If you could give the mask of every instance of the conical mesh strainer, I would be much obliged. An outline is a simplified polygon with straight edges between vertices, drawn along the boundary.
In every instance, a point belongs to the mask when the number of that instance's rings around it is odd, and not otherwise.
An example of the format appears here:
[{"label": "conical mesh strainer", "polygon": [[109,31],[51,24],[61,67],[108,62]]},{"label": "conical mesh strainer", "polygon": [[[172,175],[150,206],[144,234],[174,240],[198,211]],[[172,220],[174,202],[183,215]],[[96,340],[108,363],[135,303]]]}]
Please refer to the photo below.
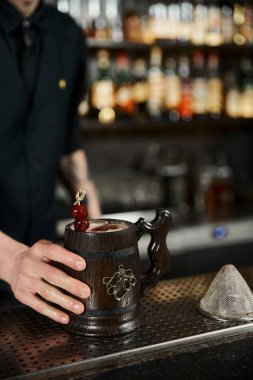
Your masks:
[{"label": "conical mesh strainer", "polygon": [[198,309],[200,313],[211,318],[228,321],[249,321],[253,320],[253,295],[249,287],[244,279],[237,269],[233,265],[229,264],[223,266],[212,281],[206,293],[200,302]]}]

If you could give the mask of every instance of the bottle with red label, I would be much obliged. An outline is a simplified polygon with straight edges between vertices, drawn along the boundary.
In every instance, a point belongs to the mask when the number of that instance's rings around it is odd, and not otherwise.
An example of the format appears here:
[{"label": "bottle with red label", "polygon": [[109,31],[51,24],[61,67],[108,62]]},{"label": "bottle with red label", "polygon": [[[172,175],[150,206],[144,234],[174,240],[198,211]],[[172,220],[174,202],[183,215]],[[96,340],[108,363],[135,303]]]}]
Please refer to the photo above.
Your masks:
[{"label": "bottle with red label", "polygon": [[116,70],[115,77],[116,91],[115,95],[116,105],[116,118],[123,118],[130,117],[134,115],[135,108],[135,104],[133,98],[132,85],[131,80],[130,65],[129,58],[126,52],[119,52],[116,58]]},{"label": "bottle with red label", "polygon": [[193,56],[192,67],[192,92],[193,100],[192,100],[194,116],[198,118],[206,116],[207,111],[207,107],[208,91],[206,78],[205,65],[205,61],[204,54],[199,50],[194,52]]},{"label": "bottle with red label", "polygon": [[190,64],[189,57],[187,56],[180,56],[179,58],[178,71],[180,79],[181,85],[181,100],[179,105],[179,109],[180,117],[184,120],[191,120],[193,115],[193,105],[192,90],[191,83],[190,68]]}]

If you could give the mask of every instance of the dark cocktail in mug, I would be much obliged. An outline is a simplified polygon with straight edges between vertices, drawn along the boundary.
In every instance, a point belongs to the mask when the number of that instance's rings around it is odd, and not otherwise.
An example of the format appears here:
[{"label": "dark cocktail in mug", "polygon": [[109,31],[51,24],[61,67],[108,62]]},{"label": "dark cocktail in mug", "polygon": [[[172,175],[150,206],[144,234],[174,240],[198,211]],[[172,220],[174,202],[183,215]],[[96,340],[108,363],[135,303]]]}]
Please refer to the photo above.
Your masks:
[{"label": "dark cocktail in mug", "polygon": [[97,220],[90,222],[88,229],[87,228],[86,232],[96,232],[100,233],[107,232],[114,232],[126,229],[128,227],[125,223],[111,222],[111,223],[107,220]]}]

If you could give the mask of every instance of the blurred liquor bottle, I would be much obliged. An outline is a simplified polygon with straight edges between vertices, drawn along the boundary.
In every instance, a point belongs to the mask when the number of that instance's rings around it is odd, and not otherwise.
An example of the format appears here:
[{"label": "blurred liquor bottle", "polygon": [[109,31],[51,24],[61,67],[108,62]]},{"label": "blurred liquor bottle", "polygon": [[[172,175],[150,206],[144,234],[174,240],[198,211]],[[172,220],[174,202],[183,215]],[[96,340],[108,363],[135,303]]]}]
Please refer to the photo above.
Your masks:
[{"label": "blurred liquor bottle", "polygon": [[150,4],[149,9],[150,27],[155,38],[157,40],[167,39],[169,34],[169,31],[171,27],[168,22],[167,15],[167,9],[166,4],[161,2],[156,2],[158,3]]},{"label": "blurred liquor bottle", "polygon": [[195,51],[193,55],[192,64],[192,108],[194,115],[198,118],[206,116],[207,112],[208,94],[208,90],[205,69],[205,61],[204,54],[200,51]]},{"label": "blurred liquor bottle", "polygon": [[161,179],[163,194],[163,198],[162,202],[163,206],[172,208],[183,214],[189,211],[190,205],[190,191],[189,172],[189,168],[186,160],[182,151],[175,146],[169,146],[162,160],[162,163],[158,169],[158,173]]},{"label": "blurred liquor bottle", "polygon": [[232,3],[228,0],[229,1],[223,1],[221,8],[221,42],[224,44],[229,44],[233,43],[234,30],[233,13],[233,7]]},{"label": "blurred liquor bottle", "polygon": [[208,10],[207,23],[208,21],[206,39],[206,44],[210,46],[219,46],[221,43],[221,9],[219,4],[218,1],[213,0],[209,3],[208,1]]},{"label": "blurred liquor bottle", "polygon": [[93,34],[95,38],[95,39],[102,40],[107,40],[109,37],[109,25],[108,20],[106,17],[106,0],[100,0],[98,6],[99,4],[99,12],[98,16],[94,19],[93,26]]},{"label": "blurred liquor bottle", "polygon": [[224,220],[232,218],[234,216],[235,200],[235,188],[233,171],[223,154],[219,156],[213,175],[207,190],[206,201],[207,214],[208,214],[212,221]]},{"label": "blurred liquor bottle", "polygon": [[206,41],[206,36],[208,24],[208,11],[206,2],[203,0],[196,0],[194,4],[193,13],[193,25],[192,29],[191,40],[192,44],[197,45],[204,45]]},{"label": "blurred liquor bottle", "polygon": [[105,4],[106,6],[105,0],[87,0],[87,17],[86,15],[87,20],[86,25],[87,23],[87,28],[86,32],[88,36],[99,40],[104,40],[108,39],[108,33],[109,35],[108,27],[109,29],[108,21],[106,17],[106,11]]},{"label": "blurred liquor bottle", "polygon": [[114,121],[115,117],[115,84],[111,74],[110,67],[110,56],[107,50],[102,49],[97,52],[96,61],[96,73],[95,78],[90,88],[90,103],[91,115],[97,118],[100,122],[104,124],[109,123]]},{"label": "blurred liquor bottle", "polygon": [[141,28],[140,17],[139,13],[137,9],[129,9],[124,13],[123,18],[123,31],[124,39],[133,42],[141,42]]},{"label": "blurred liquor bottle", "polygon": [[119,0],[106,0],[105,7],[105,12],[106,18],[108,21],[108,39],[109,39],[115,42],[121,42],[123,39],[123,27],[122,22],[121,5],[121,1]]},{"label": "blurred liquor bottle", "polygon": [[116,91],[115,95],[116,105],[116,118],[119,119],[129,117],[133,117],[135,109],[135,104],[134,104],[132,88],[130,68],[130,64],[128,56],[125,52],[120,52],[116,57],[116,68],[115,77]]},{"label": "blurred liquor bottle", "polygon": [[168,116],[170,120],[175,121],[179,120],[180,116],[179,111],[179,107],[181,99],[181,84],[179,76],[177,72],[177,62],[176,57],[171,56],[166,58],[165,65],[165,95],[164,100],[165,112],[165,116],[169,115]]},{"label": "blurred liquor bottle", "polygon": [[193,103],[192,90],[191,83],[190,62],[189,57],[185,55],[183,55],[179,57],[178,66],[178,74],[180,79],[181,85],[181,97],[180,101],[179,108],[180,117],[184,120],[191,120],[193,116]]},{"label": "blurred liquor bottle", "polygon": [[88,36],[100,39],[107,39],[115,41],[121,41],[123,37],[124,39],[136,42],[153,43],[158,39],[164,39],[172,41],[186,42],[190,42],[195,45],[205,45],[216,46],[233,42],[236,44],[241,45],[253,43],[253,7],[252,0],[237,0],[234,2],[227,0],[220,1],[216,0],[198,0],[166,1],[148,0],[127,6],[122,0],[56,0],[57,6],[60,11],[68,13],[76,19],[78,23],[82,25]]},{"label": "blurred liquor bottle", "polygon": [[224,83],[223,83],[225,95],[224,106],[224,110],[226,115],[231,118],[236,118],[240,117],[240,92],[238,80],[238,75],[237,68],[235,63],[233,63],[228,71],[227,69],[224,76]]},{"label": "blurred liquor bottle", "polygon": [[240,100],[240,112],[241,112],[240,116],[244,118],[252,118],[253,116],[253,66],[252,59],[248,56],[244,56],[240,61],[240,73],[241,79],[240,77],[241,82],[240,95],[241,93]]},{"label": "blurred liquor bottle", "polygon": [[147,103],[147,111],[149,115],[152,119],[160,119],[162,115],[164,104],[164,73],[162,69],[162,49],[156,46],[151,49],[150,56],[150,65],[148,73],[148,89],[149,95]]},{"label": "blurred liquor bottle", "polygon": [[133,100],[135,104],[135,116],[140,120],[146,119],[147,115],[147,102],[149,95],[148,89],[147,74],[148,73],[147,68],[147,64],[144,58],[138,58],[133,61],[133,77],[132,92]]},{"label": "blurred liquor bottle", "polygon": [[241,27],[241,32],[245,39],[245,44],[249,44],[253,42],[253,8],[252,1],[244,1],[244,22]]},{"label": "blurred liquor bottle", "polygon": [[191,41],[192,37],[193,16],[193,6],[192,2],[185,0],[180,2],[179,1],[180,9],[180,26],[178,29],[178,41],[182,43],[187,43]]},{"label": "blurred liquor bottle", "polygon": [[[245,35],[245,29],[244,25],[246,20],[245,15],[245,1],[237,0],[234,4],[233,16],[234,26],[234,35],[233,39],[234,43],[238,45],[242,45],[245,44],[246,40]],[[252,25],[249,27],[252,28]],[[247,30],[247,25],[246,28]]]},{"label": "blurred liquor bottle", "polygon": [[196,181],[194,195],[194,208],[197,213],[203,215],[207,215],[207,193],[212,180],[215,174],[215,165],[211,162],[210,157],[204,154],[198,162],[200,167],[197,171],[195,167],[197,175],[196,176]]},{"label": "blurred liquor bottle", "polygon": [[168,37],[167,35],[168,40],[175,42],[177,41],[179,33],[180,25],[180,7],[178,3],[169,3],[167,6],[167,21],[169,26],[168,31]]},{"label": "blurred liquor bottle", "polygon": [[218,118],[221,116],[223,107],[223,86],[221,76],[219,69],[219,57],[216,52],[212,52],[208,54],[207,65],[207,111],[212,118]]}]

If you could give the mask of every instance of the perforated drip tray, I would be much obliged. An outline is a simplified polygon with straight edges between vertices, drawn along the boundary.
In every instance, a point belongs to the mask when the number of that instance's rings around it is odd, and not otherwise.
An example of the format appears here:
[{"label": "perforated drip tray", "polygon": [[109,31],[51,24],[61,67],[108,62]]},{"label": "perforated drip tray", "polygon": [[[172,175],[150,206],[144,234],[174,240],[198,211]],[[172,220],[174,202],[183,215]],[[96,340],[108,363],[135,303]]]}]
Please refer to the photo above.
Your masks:
[{"label": "perforated drip tray", "polygon": [[[253,323],[241,324],[221,322],[202,317],[196,310],[196,306],[208,287],[214,275],[212,274],[162,281],[146,295],[141,300],[141,309],[143,316],[143,325],[132,333],[113,337],[97,338],[73,335],[64,330],[61,326],[25,307],[17,307],[0,311],[0,379],[63,379],[68,378],[75,379],[74,374],[94,370],[97,374],[100,368],[124,363],[124,359],[129,361],[131,357],[136,359],[148,355],[173,349],[173,352],[185,346],[202,342],[210,342],[214,339],[221,338],[253,331]],[[253,285],[253,268],[247,268],[241,272],[249,286]]]}]

